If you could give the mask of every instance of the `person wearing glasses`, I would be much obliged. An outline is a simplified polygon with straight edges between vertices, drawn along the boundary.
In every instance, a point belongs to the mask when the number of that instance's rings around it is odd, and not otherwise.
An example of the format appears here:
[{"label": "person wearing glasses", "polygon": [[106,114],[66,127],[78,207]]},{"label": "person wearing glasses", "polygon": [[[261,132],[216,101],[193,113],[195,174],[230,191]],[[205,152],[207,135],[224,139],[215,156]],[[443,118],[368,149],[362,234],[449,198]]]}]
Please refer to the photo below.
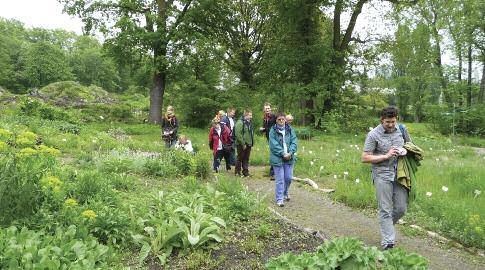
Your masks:
[{"label": "person wearing glasses", "polygon": [[269,134],[270,160],[270,164],[273,166],[275,178],[275,201],[278,206],[283,207],[285,201],[287,202],[291,199],[288,192],[293,176],[293,171],[295,159],[296,159],[294,155],[297,150],[297,138],[295,133],[291,126],[286,123],[286,117],[283,112],[279,112],[276,116],[276,124],[270,129]]},{"label": "person wearing glasses", "polygon": [[168,106],[165,114],[162,120],[162,138],[165,143],[165,147],[168,149],[172,147],[176,144],[177,140],[177,132],[179,125],[178,121],[174,113],[174,107],[172,106]]}]

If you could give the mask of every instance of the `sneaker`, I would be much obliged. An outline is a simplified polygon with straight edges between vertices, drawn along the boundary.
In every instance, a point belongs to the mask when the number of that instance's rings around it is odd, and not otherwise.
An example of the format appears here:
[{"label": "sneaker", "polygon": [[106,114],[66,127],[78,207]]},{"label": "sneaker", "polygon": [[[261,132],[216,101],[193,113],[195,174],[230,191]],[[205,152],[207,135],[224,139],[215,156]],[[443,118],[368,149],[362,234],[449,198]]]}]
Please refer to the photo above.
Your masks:
[{"label": "sneaker", "polygon": [[288,195],[284,197],[285,202],[286,201],[290,201],[290,196]]},{"label": "sneaker", "polygon": [[284,207],[284,203],[281,201],[279,202],[277,202],[276,205],[280,207]]},{"label": "sneaker", "polygon": [[384,246],[383,249],[383,250],[387,250],[392,249],[394,248],[394,244],[388,244]]},{"label": "sneaker", "polygon": [[236,173],[235,176],[237,177],[241,177],[243,176],[239,173]]}]

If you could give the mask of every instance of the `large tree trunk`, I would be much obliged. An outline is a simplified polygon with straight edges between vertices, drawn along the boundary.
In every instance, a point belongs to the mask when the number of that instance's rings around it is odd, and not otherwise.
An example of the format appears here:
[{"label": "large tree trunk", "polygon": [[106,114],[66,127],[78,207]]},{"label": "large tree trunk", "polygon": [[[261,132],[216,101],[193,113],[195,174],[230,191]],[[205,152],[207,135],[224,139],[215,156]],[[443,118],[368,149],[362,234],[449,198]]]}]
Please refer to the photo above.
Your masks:
[{"label": "large tree trunk", "polygon": [[467,91],[467,107],[470,107],[472,102],[472,46],[471,41],[468,45],[468,72]]},{"label": "large tree trunk", "polygon": [[242,65],[240,73],[240,82],[246,84],[252,90],[256,89],[255,88],[255,87],[252,68],[251,63],[251,56],[249,52],[242,52],[241,55],[241,63]]},{"label": "large tree trunk", "polygon": [[478,98],[478,102],[482,104],[484,103],[485,95],[485,55],[483,56],[482,57],[482,76],[481,78],[480,89]]},{"label": "large tree trunk", "polygon": [[461,45],[458,49],[458,81],[461,82],[462,80],[463,61],[462,53],[462,49]]},{"label": "large tree trunk", "polygon": [[441,55],[440,36],[436,25],[438,18],[438,14],[434,8],[435,7],[432,8],[433,18],[431,23],[432,27],[431,26],[432,30],[433,37],[436,43],[435,52],[435,63],[437,67],[438,72],[438,76],[439,76],[442,89],[442,91],[446,89],[447,85],[446,86],[446,81],[443,74],[443,70],[442,63]]},{"label": "large tree trunk", "polygon": [[150,92],[150,103],[149,122],[157,124],[161,123],[161,117],[163,102],[163,97],[165,89],[166,81],[166,76],[165,72],[155,72],[153,79],[154,85]]}]

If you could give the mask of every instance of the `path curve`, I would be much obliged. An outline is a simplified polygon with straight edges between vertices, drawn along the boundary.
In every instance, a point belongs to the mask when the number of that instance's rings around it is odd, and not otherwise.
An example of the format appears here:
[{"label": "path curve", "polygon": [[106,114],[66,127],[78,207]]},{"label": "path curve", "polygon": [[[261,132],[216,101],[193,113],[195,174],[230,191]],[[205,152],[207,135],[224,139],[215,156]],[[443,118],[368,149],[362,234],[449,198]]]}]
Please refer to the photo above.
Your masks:
[{"label": "path curve", "polygon": [[[262,176],[265,171],[264,167],[254,167],[249,169],[254,177],[243,180],[249,189],[258,193],[280,214],[288,218],[296,225],[318,231],[331,238],[343,236],[357,237],[368,245],[379,246],[379,227],[377,218],[367,216],[361,212],[334,201],[328,196],[296,182],[292,184],[290,191],[291,201],[285,204],[284,208],[273,207],[274,187],[274,182]],[[445,247],[434,239],[422,236],[411,237],[403,234],[398,229],[396,242],[398,246],[409,252],[415,252],[427,258],[429,269],[442,270],[448,269],[485,270],[485,258],[472,255],[462,250],[452,247]]]}]

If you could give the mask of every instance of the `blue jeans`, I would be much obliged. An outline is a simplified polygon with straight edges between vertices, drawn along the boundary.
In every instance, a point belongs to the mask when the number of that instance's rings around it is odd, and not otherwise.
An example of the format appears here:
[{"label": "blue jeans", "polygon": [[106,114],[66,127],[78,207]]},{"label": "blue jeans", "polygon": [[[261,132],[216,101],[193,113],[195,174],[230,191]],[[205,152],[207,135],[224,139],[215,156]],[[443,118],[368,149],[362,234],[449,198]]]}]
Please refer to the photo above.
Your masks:
[{"label": "blue jeans", "polygon": [[288,196],[288,190],[290,186],[293,176],[293,171],[294,163],[292,164],[287,163],[289,162],[283,162],[282,166],[273,166],[275,178],[275,200],[278,204],[278,202],[283,202],[284,198]]}]

